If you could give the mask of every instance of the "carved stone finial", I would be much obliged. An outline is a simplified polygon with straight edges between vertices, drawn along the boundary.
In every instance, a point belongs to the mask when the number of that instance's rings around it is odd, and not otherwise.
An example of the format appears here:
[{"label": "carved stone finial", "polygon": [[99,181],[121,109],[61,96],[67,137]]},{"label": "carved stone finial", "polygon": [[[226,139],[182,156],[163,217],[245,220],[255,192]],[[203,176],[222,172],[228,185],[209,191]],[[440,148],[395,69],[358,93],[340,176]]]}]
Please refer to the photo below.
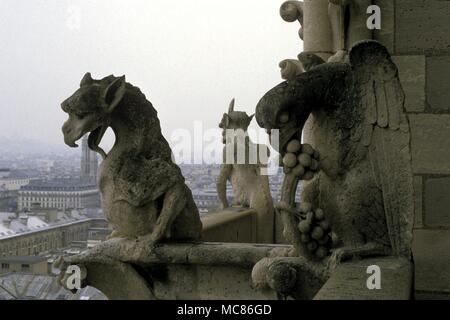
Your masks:
[{"label": "carved stone finial", "polygon": [[283,19],[284,21],[289,22],[293,22],[298,21],[300,24],[299,35],[300,39],[304,40],[303,39],[303,2],[301,1],[286,1],[281,5],[280,10],[280,15]]},{"label": "carved stone finial", "polygon": [[304,72],[304,70],[303,66],[300,61],[293,59],[287,59],[282,61],[281,61],[279,65],[282,79],[288,80],[292,80],[293,79],[300,74]]},{"label": "carved stone finial", "polygon": [[303,52],[298,55],[298,60],[292,59],[287,59],[280,62],[279,66],[281,70],[281,77],[286,80],[292,80],[299,75],[304,72],[308,71],[312,68],[321,64],[325,63],[325,61],[316,55],[311,53]]}]

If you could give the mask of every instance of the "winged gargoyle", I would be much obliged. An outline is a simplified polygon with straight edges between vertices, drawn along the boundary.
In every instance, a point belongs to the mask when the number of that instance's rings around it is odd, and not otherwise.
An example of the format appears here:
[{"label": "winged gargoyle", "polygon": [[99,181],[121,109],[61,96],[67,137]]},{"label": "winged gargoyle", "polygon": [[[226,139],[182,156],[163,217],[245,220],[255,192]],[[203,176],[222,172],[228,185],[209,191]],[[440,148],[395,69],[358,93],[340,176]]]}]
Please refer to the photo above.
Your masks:
[{"label": "winged gargoyle", "polygon": [[[336,266],[340,261],[354,256],[389,255],[410,258],[414,209],[409,124],[404,109],[404,94],[398,75],[398,69],[392,61],[386,48],[377,42],[368,40],[356,44],[349,53],[349,63],[324,63],[309,67],[305,72],[273,88],[260,101],[256,109],[256,118],[259,125],[267,130],[280,129],[280,154],[285,155],[288,142],[301,139],[305,123],[311,115],[313,124],[309,134],[310,142],[319,153],[321,171],[311,180],[304,184],[301,201],[311,203],[314,208],[321,208],[330,224],[334,240],[334,251],[328,260],[329,266]],[[282,204],[289,209],[281,210],[284,217],[284,233],[301,256],[308,256],[302,242],[297,219],[291,212],[295,212],[293,196],[289,196],[290,202]],[[294,193],[299,179],[292,174],[286,174],[284,192]]]}]

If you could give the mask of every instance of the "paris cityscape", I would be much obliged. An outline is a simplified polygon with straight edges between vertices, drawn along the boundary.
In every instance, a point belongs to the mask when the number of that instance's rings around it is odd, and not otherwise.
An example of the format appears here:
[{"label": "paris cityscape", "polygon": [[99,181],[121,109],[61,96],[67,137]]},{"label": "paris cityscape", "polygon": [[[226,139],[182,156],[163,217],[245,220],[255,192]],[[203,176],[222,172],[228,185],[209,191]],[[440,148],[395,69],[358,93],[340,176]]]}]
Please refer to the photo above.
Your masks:
[{"label": "paris cityscape", "polygon": [[[50,147],[35,141],[32,147],[21,149],[22,142],[15,144],[3,140],[0,158],[0,300],[21,299],[91,299],[100,300],[105,298],[101,292],[91,287],[85,288],[73,295],[58,284],[51,266],[56,257],[78,254],[105,240],[111,231],[101,209],[99,192],[96,185],[97,170],[100,163],[100,157],[88,148],[86,136],[82,141],[80,148],[70,151]],[[220,165],[205,165],[180,165],[187,184],[192,191],[194,200],[202,216],[217,212],[218,201],[216,187],[216,181],[220,171]],[[269,176],[271,192],[275,202],[278,198],[282,177],[280,169],[279,174]],[[231,204],[233,199],[231,185],[227,186],[227,196]]]}]

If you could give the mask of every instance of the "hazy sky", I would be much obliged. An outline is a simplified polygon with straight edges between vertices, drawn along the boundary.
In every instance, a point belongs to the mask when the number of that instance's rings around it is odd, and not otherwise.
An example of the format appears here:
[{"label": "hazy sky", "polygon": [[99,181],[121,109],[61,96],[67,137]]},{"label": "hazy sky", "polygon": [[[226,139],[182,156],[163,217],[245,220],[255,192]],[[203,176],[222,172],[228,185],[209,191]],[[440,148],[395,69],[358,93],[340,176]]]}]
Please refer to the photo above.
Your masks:
[{"label": "hazy sky", "polygon": [[192,0],[188,1],[148,0],[98,0],[94,1],[40,0],[0,0],[0,92],[1,96],[0,137],[18,135],[28,138],[36,138],[52,144],[62,144],[61,126],[66,116],[60,109],[60,103],[77,89],[82,76],[88,71],[97,79],[111,74],[120,75],[125,74],[128,82],[140,87],[158,111],[165,136],[169,139],[174,129],[182,128],[192,130],[194,121],[201,120],[205,128],[216,127],[231,98],[235,97],[241,110],[252,113],[260,97],[269,89],[281,81],[277,62],[287,58],[294,58],[303,48],[297,34],[299,24],[287,24],[279,16],[279,6],[285,0]]}]

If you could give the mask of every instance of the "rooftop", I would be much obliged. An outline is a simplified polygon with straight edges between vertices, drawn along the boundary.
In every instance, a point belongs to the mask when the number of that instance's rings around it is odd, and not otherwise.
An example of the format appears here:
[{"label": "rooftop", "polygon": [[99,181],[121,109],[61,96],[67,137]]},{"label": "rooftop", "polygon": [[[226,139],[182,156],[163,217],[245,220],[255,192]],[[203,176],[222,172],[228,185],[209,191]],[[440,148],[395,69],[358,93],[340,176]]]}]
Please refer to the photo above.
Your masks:
[{"label": "rooftop", "polygon": [[11,180],[25,179],[29,179],[30,177],[25,172],[17,170],[3,169],[0,168],[0,179]]},{"label": "rooftop", "polygon": [[[57,211],[54,220],[50,220],[46,223],[45,211],[33,212],[23,212],[18,214],[7,212],[0,212],[0,240],[40,231],[56,228],[65,225],[69,225],[92,219],[92,216],[89,216],[87,210],[72,210],[68,213],[61,211]],[[48,212],[52,211],[50,208]]]},{"label": "rooftop", "polygon": [[98,290],[89,286],[80,290],[75,294],[73,294],[62,287],[58,282],[56,277],[52,276],[33,275],[24,273],[11,273],[0,276],[0,300],[14,300],[19,299],[24,300],[106,300],[107,298]]},{"label": "rooftop", "polygon": [[7,263],[23,263],[32,264],[47,261],[47,258],[42,256],[7,256],[5,257],[0,257],[0,262]]},{"label": "rooftop", "polygon": [[97,189],[95,181],[90,179],[70,178],[58,178],[60,179],[42,180],[32,180],[28,185],[21,187],[21,191],[74,191],[95,190]]}]

